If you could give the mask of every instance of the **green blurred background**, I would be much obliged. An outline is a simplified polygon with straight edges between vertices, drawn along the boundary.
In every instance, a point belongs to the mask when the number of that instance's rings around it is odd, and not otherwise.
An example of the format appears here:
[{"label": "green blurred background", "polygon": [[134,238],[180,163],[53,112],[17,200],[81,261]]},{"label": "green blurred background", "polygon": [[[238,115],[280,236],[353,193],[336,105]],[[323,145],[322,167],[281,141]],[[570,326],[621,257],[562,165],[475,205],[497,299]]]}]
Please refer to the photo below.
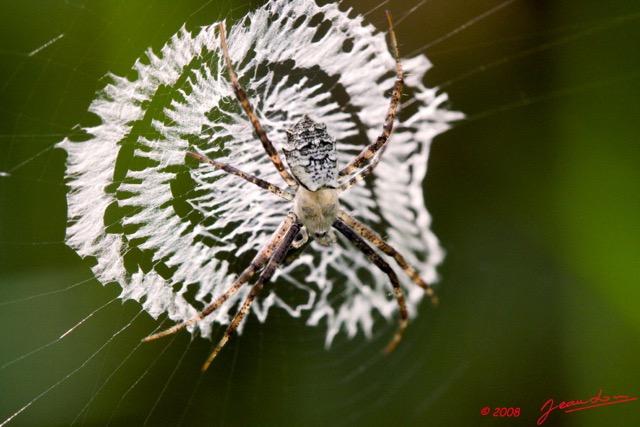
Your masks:
[{"label": "green blurred background", "polygon": [[[443,86],[450,95],[452,108],[467,113],[468,119],[434,141],[425,192],[435,231],[447,251],[439,289],[442,305],[434,311],[425,303],[398,350],[387,358],[379,354],[393,325],[382,325],[373,341],[340,339],[325,352],[323,328],[312,329],[280,312],[272,312],[264,326],[251,318],[241,339],[235,339],[204,376],[198,371],[212,344],[183,335],[138,347],[138,341],[157,325],[133,303],[111,302],[62,340],[55,339],[94,310],[118,297],[117,285],[102,286],[93,279],[88,265],[63,244],[66,216],[63,151],[50,148],[78,126],[96,123],[86,109],[109,72],[124,76],[147,48],[159,49],[183,24],[190,30],[224,17],[239,18],[259,1],[0,1],[0,173],[0,264],[0,419],[6,418],[68,375],[67,379],[37,400],[14,420],[13,425],[141,425],[457,425],[535,425],[544,401],[587,399],[598,394],[640,396],[640,286],[640,156],[638,111],[640,106],[640,3],[625,1],[516,1],[457,34],[449,34],[501,3],[497,1],[389,1],[385,6],[398,18],[397,33],[403,53],[425,52],[434,64],[428,83]],[[545,425],[635,425],[640,417],[640,401],[570,413],[554,412]],[[385,28],[384,15],[377,2],[345,1],[379,28]],[[482,407],[521,407],[519,418],[498,419],[480,414]],[[28,53],[63,34],[62,38],[32,56]]]}]

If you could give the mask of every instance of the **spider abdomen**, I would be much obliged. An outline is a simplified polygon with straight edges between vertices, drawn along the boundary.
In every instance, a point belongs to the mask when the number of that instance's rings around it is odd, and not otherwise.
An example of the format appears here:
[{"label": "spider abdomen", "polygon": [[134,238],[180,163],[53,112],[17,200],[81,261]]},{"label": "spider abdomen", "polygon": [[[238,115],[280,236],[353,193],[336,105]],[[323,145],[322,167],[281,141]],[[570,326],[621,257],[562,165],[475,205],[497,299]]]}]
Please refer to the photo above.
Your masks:
[{"label": "spider abdomen", "polygon": [[314,121],[305,114],[291,129],[287,130],[288,146],[283,148],[291,172],[302,186],[311,191],[315,191],[324,188],[337,188],[338,182],[336,140],[327,133],[326,124]]}]

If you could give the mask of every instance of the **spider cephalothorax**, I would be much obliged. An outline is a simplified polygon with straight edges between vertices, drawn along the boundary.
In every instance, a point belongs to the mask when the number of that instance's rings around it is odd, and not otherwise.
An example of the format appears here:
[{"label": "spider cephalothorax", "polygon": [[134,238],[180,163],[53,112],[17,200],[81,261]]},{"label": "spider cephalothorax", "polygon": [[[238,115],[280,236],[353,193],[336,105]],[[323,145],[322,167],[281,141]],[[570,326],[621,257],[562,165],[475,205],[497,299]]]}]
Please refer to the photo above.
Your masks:
[{"label": "spider cephalothorax", "polygon": [[[293,210],[300,222],[304,227],[306,233],[308,233],[320,244],[324,246],[328,246],[336,242],[336,237],[332,227],[339,213],[338,193],[337,189],[325,188],[314,191],[310,191],[303,187],[299,187],[296,193]],[[298,245],[303,244],[306,240],[306,235],[296,243]]]},{"label": "spider cephalothorax", "polygon": [[386,348],[387,353],[392,351],[399,342],[408,323],[408,315],[404,295],[395,272],[376,249],[393,258],[414,283],[423,288],[435,305],[437,298],[431,288],[406,261],[404,257],[372,230],[340,208],[338,196],[372,172],[380,160],[390,136],[404,85],[403,73],[391,19],[387,13],[392,48],[396,64],[396,78],[382,131],[376,140],[370,143],[342,169],[337,168],[336,140],[327,133],[325,124],[316,121],[305,115],[287,132],[288,144],[283,150],[288,162],[289,170],[285,167],[279,154],[267,135],[235,73],[227,47],[224,25],[219,23],[220,45],[234,93],[248,117],[269,158],[288,187],[284,189],[276,185],[231,166],[192,152],[187,155],[244,179],[282,198],[293,202],[293,206],[267,243],[262,247],[250,264],[224,293],[192,319],[144,339],[148,341],[174,333],[196,323],[216,310],[230,298],[259,271],[259,277],[219,342],[202,368],[205,370],[238,327],[248,311],[253,301],[273,275],[277,267],[285,258],[290,247],[302,245],[310,237],[320,244],[326,246],[336,242],[335,229],[355,245],[371,262],[388,275],[399,307],[400,323],[398,330]]}]

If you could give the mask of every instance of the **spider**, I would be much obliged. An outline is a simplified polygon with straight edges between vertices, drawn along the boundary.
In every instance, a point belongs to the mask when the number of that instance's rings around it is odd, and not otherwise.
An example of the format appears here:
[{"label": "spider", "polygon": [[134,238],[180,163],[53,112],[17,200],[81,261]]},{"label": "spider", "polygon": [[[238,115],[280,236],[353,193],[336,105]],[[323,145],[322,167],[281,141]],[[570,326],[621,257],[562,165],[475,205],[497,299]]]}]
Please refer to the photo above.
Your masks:
[{"label": "spider", "polygon": [[393,351],[399,343],[408,324],[408,318],[404,294],[394,270],[372,246],[394,259],[415,284],[423,288],[434,306],[439,300],[432,289],[405,260],[403,256],[371,229],[354,218],[339,207],[339,195],[371,173],[379,162],[389,140],[404,84],[404,77],[395,34],[390,13],[386,11],[391,45],[396,63],[396,78],[381,134],[340,170],[337,166],[336,140],[327,133],[326,125],[305,115],[290,129],[286,131],[288,143],[283,149],[289,169],[285,165],[258,118],[246,93],[239,83],[228,52],[224,23],[219,23],[220,42],[231,86],[237,99],[244,110],[271,161],[289,188],[285,189],[231,166],[192,152],[186,152],[188,156],[239,177],[293,203],[292,208],[265,245],[260,250],[248,266],[222,295],[191,319],[143,339],[147,342],[175,333],[203,319],[212,313],[231,297],[259,271],[260,275],[222,337],[202,367],[203,372],[207,369],[235,331],[248,312],[253,301],[269,281],[291,247],[297,248],[306,243],[310,237],[323,246],[330,246],[336,242],[335,229],[347,238],[374,264],[389,277],[399,309],[400,323],[394,336],[384,350],[388,353]]}]

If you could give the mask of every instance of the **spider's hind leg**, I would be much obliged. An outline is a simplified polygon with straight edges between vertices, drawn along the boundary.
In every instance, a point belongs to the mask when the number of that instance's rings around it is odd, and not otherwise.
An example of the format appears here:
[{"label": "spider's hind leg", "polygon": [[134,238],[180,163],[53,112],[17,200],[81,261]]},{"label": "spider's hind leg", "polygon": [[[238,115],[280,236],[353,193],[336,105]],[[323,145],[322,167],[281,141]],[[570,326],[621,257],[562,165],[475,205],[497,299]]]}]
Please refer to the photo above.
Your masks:
[{"label": "spider's hind leg", "polygon": [[[387,11],[387,19],[389,27],[389,32],[393,54],[395,58],[396,70],[396,77],[393,90],[382,131],[375,141],[372,142],[366,147],[342,169],[338,172],[340,177],[344,177],[356,170],[362,167],[381,149],[387,144],[390,135],[393,129],[395,118],[404,86],[404,76],[394,29],[390,13]],[[366,173],[370,173],[375,166],[374,164]]]},{"label": "spider's hind leg", "polygon": [[219,30],[221,50],[225,60],[230,82],[236,97],[246,114],[271,161],[284,181],[293,189],[297,189],[298,183],[285,167],[282,160],[258,118],[250,101],[246,93],[240,84],[233,67],[228,49],[225,33],[224,23],[219,22]]}]

